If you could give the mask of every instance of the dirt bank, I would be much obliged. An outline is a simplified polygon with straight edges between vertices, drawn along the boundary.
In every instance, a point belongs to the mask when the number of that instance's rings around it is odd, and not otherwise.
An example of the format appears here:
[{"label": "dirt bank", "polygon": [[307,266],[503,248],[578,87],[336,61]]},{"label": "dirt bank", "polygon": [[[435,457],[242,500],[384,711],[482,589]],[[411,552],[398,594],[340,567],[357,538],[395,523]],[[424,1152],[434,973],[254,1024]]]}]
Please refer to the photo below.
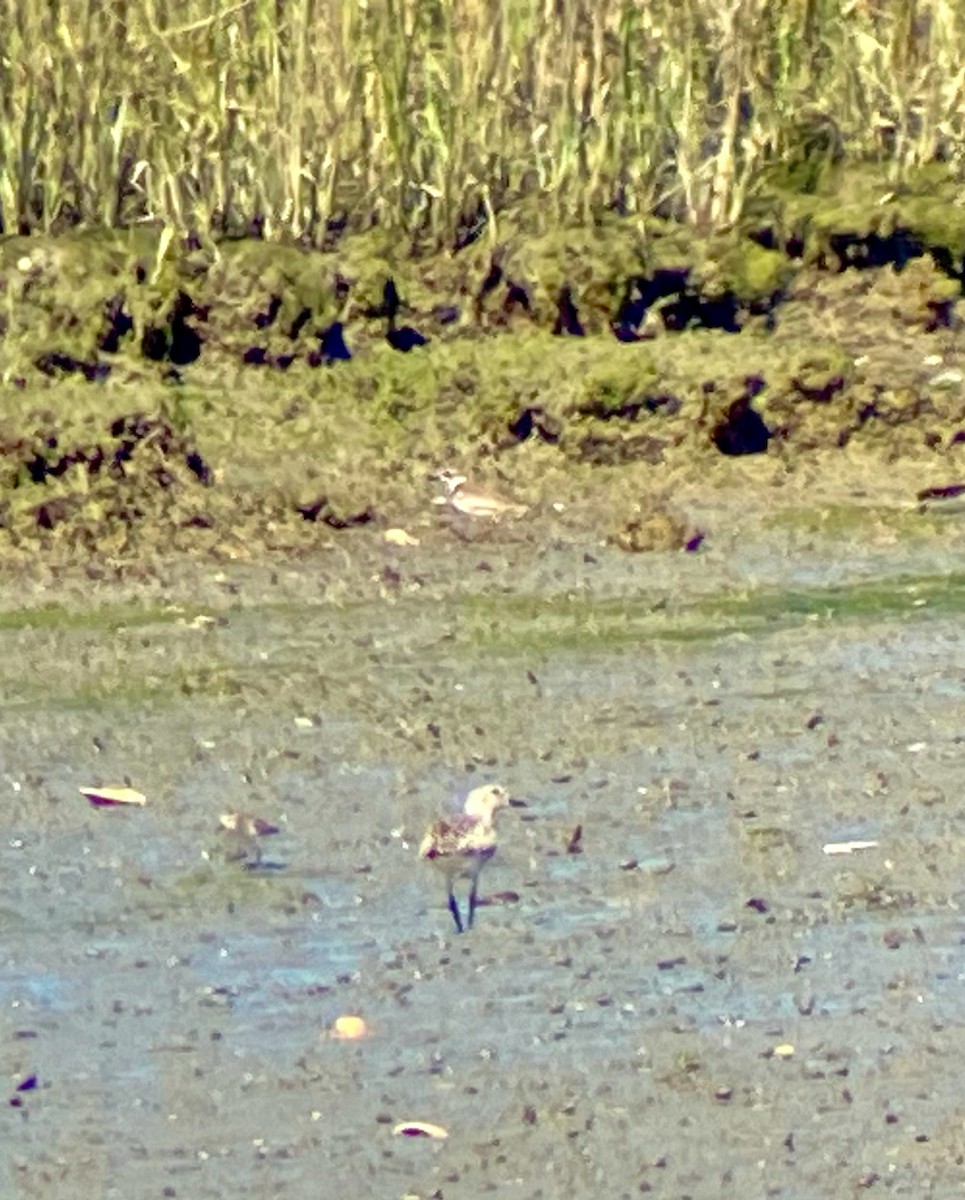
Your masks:
[{"label": "dirt bank", "polygon": [[[503,225],[503,241],[475,241],[452,253],[408,260],[379,230],[344,238],[325,254],[255,241],[172,243],[147,230],[44,239],[6,238],[0,245],[4,410],[0,436],[0,557],[11,563],[84,563],[109,572],[125,566],[146,573],[171,551],[226,562],[280,555],[299,559],[334,536],[419,522],[433,491],[428,476],[446,464],[504,490],[543,515],[566,511],[570,528],[635,550],[686,543],[695,532],[676,501],[697,483],[727,490],[735,457],[765,460],[754,480],[851,492],[880,475],[907,483],[909,503],[920,490],[956,482],[965,438],[965,374],[958,315],[962,270],[958,228],[945,184],[925,179],[879,202],[873,177],[855,174],[824,195],[775,198],[766,219],[704,240],[668,223],[651,222],[645,240],[631,220],[539,237],[528,233],[524,215]],[[770,503],[752,490],[744,504]]]}]

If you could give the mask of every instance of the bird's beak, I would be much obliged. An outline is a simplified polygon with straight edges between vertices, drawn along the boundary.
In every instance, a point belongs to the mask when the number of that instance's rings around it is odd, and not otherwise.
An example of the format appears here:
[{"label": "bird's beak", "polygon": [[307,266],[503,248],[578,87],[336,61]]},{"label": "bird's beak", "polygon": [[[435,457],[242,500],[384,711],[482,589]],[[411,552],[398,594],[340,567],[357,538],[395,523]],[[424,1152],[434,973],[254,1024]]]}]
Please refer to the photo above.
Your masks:
[{"label": "bird's beak", "polygon": [[516,808],[525,808],[529,807],[529,802],[525,799],[520,797],[510,796],[508,802],[509,806]]}]

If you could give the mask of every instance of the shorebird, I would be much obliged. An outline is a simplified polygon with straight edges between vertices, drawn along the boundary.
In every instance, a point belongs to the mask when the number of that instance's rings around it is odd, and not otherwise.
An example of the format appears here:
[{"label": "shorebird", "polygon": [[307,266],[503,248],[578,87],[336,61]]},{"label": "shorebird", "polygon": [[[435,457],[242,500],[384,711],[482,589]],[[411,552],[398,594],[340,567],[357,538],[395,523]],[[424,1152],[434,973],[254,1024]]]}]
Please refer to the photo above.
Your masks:
[{"label": "shorebird", "polygon": [[246,859],[249,866],[257,866],[262,860],[261,838],[280,833],[280,827],[270,823],[259,817],[241,812],[229,812],[219,815],[219,831],[228,833],[235,845],[227,851],[226,857],[230,860]]},{"label": "shorebird", "polygon": [[[494,817],[497,810],[513,802],[505,789],[497,785],[486,785],[473,789],[466,798],[463,811],[451,820],[438,820],[429,827],[419,847],[419,856],[439,868],[445,875],[449,908],[459,934],[472,927],[478,900],[477,889],[479,876],[484,866],[496,854],[497,842],[494,826]],[[455,880],[466,877],[470,882],[468,905],[468,920],[465,927],[454,891]]]},{"label": "shorebird", "polygon": [[446,497],[440,498],[436,503],[447,503],[454,510],[464,515],[495,521],[504,516],[520,519],[528,510],[527,506],[507,500],[467,485],[467,477],[448,468],[444,468],[434,473],[433,478],[445,486],[447,493]]}]

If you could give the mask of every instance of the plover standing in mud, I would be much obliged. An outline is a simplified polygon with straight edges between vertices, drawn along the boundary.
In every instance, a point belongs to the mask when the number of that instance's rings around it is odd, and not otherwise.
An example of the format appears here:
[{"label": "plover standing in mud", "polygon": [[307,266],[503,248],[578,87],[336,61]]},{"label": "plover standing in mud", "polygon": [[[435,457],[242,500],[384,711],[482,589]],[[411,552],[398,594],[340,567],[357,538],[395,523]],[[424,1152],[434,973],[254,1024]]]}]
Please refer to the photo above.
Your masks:
[{"label": "plover standing in mud", "polygon": [[447,493],[446,497],[440,498],[436,503],[446,503],[457,512],[470,517],[485,518],[494,521],[503,517],[520,518],[528,511],[528,507],[502,498],[469,486],[466,476],[445,468],[433,474],[433,478],[445,486]]},{"label": "plover standing in mud", "polygon": [[[459,934],[472,927],[478,900],[477,891],[479,876],[484,866],[495,854],[497,846],[494,822],[495,811],[512,803],[524,803],[511,799],[506,790],[497,785],[486,785],[473,789],[466,798],[463,811],[451,820],[438,820],[429,827],[419,847],[419,856],[439,868],[445,875],[449,908]],[[465,927],[454,891],[455,880],[466,877],[470,882],[467,923]]]},{"label": "plover standing in mud", "polygon": [[244,859],[247,865],[252,867],[260,865],[262,857],[261,838],[280,833],[280,827],[253,815],[241,812],[222,813],[219,819],[219,831],[227,833],[231,838],[231,843],[225,855],[229,861]]}]

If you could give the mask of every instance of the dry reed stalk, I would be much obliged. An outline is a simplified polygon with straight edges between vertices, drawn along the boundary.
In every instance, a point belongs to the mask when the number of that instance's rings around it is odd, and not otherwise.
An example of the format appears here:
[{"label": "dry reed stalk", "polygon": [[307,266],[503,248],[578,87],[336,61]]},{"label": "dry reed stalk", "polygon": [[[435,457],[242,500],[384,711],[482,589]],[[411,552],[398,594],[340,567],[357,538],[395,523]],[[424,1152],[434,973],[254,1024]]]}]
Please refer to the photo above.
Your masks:
[{"label": "dry reed stalk", "polygon": [[145,221],[196,232],[243,231],[256,217],[270,236],[281,232],[319,244],[331,218],[343,212],[362,225],[374,218],[423,242],[445,243],[462,216],[482,208],[492,215],[529,199],[536,223],[591,222],[609,209],[646,214],[656,206],[696,223],[721,226],[737,221],[766,164],[824,151],[886,161],[897,175],[935,158],[965,166],[965,6],[957,0],[566,0],[231,0],[121,0],[109,5],[90,0],[0,0],[0,216],[7,231],[75,223],[113,225]]}]

